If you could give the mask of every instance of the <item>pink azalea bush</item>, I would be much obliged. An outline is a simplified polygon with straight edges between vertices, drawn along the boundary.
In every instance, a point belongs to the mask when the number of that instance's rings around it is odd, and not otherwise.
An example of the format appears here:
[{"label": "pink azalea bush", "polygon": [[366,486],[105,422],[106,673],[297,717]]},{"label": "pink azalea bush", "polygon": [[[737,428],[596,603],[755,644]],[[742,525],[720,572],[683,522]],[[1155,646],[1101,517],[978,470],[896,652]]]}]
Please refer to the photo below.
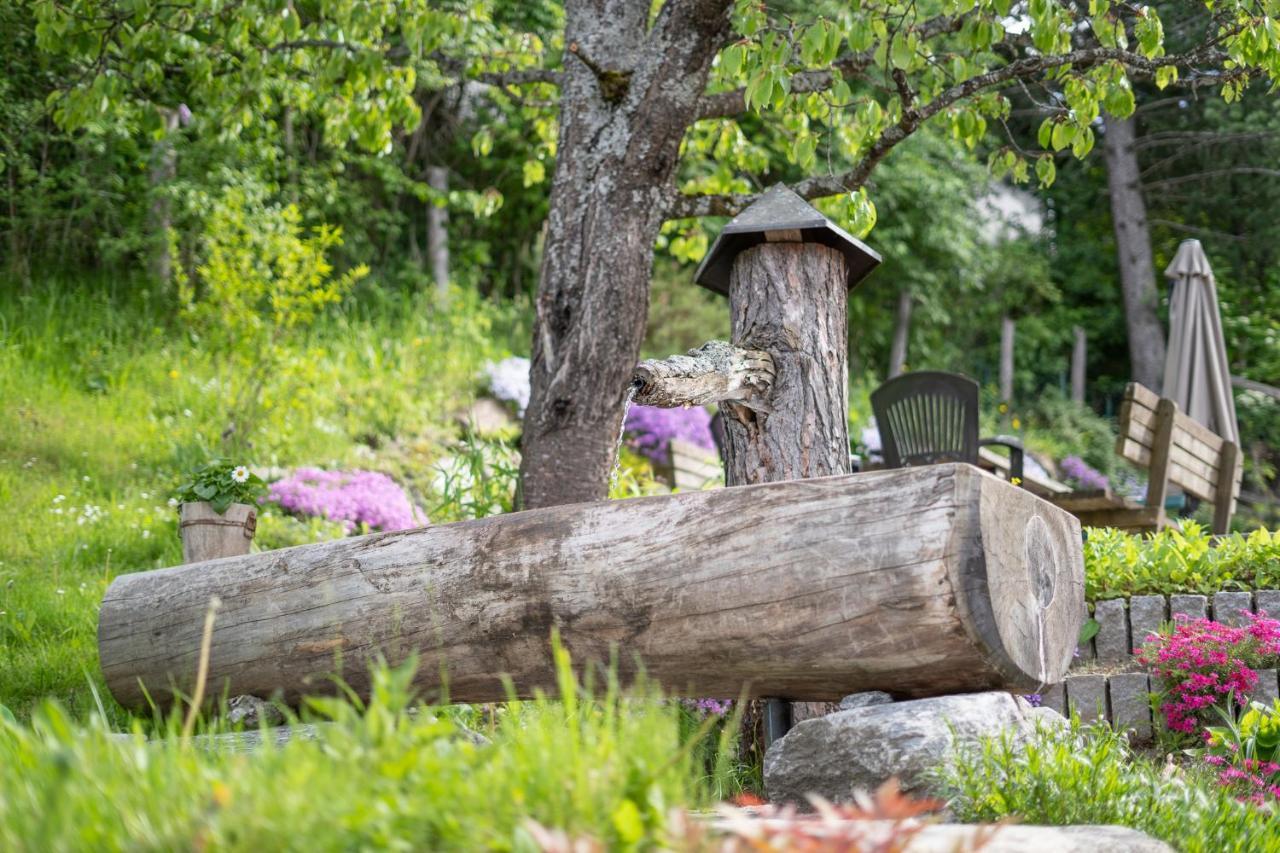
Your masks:
[{"label": "pink azalea bush", "polygon": [[633,405],[628,410],[624,426],[629,446],[655,463],[666,465],[669,461],[669,442],[673,439],[681,439],[708,450],[714,450],[715,446],[710,427],[711,417],[707,410],[701,407],[681,408],[663,408],[638,405]]},{"label": "pink azalea bush", "polygon": [[1136,653],[1139,661],[1163,683],[1166,693],[1161,708],[1168,730],[1189,734],[1195,733],[1214,720],[1216,707],[1231,714],[1230,700],[1244,707],[1258,682],[1257,669],[1274,667],[1280,660],[1280,621],[1242,611],[1247,622],[1239,626],[1231,626],[1203,618],[1191,620],[1180,616],[1170,635],[1151,635]]},{"label": "pink azalea bush", "polygon": [[313,468],[299,468],[293,475],[270,484],[267,498],[293,514],[321,517],[342,523],[349,534],[363,527],[385,531],[401,530],[423,525],[427,520],[421,511],[411,503],[403,489],[385,474],[363,470],[329,471]]}]

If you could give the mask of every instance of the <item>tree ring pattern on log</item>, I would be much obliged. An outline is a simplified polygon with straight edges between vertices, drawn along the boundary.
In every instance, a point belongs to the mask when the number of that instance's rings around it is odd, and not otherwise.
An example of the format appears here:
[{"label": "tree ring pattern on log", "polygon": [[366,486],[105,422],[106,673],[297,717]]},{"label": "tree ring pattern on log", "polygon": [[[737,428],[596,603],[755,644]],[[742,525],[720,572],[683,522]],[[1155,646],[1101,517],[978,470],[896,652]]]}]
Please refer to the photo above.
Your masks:
[{"label": "tree ring pattern on log", "polygon": [[972,610],[970,621],[996,659],[1004,658],[1009,672],[1035,675],[1027,689],[1055,683],[1063,678],[1072,660],[1084,611],[1083,584],[1083,559],[1078,521],[1069,515],[1051,511],[1048,504],[1030,493],[975,469],[973,480],[980,493],[979,507],[982,552],[988,555],[983,578],[968,577],[962,582],[967,589],[979,583],[978,593],[965,592],[965,607]]},{"label": "tree ring pattern on log", "polygon": [[1046,524],[1041,516],[1034,516],[1027,522],[1025,536],[1025,557],[1028,576],[1037,601],[1042,610],[1048,608],[1053,600],[1056,589],[1055,568],[1060,562],[1060,558],[1055,549]]}]

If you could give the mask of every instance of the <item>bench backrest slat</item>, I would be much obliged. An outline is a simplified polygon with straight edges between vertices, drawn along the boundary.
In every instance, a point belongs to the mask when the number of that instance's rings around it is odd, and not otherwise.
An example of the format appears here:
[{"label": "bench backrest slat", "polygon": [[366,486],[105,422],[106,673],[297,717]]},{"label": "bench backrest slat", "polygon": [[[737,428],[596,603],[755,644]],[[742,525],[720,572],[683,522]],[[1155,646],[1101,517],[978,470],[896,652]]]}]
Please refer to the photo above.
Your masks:
[{"label": "bench backrest slat", "polygon": [[[1211,430],[1170,405],[1163,410],[1173,413],[1167,469],[1168,481],[1201,500],[1217,504],[1230,487],[1231,505],[1228,514],[1233,513],[1241,479],[1239,455],[1235,447]],[[1158,436],[1161,424],[1161,398],[1149,389],[1137,383],[1130,383],[1127,387],[1119,415],[1119,433],[1116,450],[1119,455],[1141,467],[1151,467],[1159,442]],[[1224,467],[1227,475],[1226,483],[1223,477]]]}]

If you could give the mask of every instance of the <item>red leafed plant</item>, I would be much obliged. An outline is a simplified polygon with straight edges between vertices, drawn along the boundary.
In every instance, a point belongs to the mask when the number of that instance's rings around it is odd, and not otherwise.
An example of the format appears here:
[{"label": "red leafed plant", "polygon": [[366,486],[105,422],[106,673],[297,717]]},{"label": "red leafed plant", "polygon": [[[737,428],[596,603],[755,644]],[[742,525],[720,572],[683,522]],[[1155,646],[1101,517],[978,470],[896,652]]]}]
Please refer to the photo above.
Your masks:
[{"label": "red leafed plant", "polygon": [[[857,795],[853,804],[835,805],[818,796],[809,797],[814,812],[800,814],[794,805],[771,806],[748,794],[735,798],[736,805],[724,804],[717,808],[715,816],[692,814],[683,810],[672,810],[667,823],[664,847],[688,853],[860,853],[899,853],[907,849],[909,842],[929,824],[921,818],[942,808],[943,802],[909,797],[900,791],[896,780],[889,780],[872,795]],[[545,853],[601,853],[605,848],[597,840],[585,838],[569,838],[566,834],[531,823],[525,826]],[[965,845],[957,848],[957,853],[980,850],[999,826],[978,828]]]}]

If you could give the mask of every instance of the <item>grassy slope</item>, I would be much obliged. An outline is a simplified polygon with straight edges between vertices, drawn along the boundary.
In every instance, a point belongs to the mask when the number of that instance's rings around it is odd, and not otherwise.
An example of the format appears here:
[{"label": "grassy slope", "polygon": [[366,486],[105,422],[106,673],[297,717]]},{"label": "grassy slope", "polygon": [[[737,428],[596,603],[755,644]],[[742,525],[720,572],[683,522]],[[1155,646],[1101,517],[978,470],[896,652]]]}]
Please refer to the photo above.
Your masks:
[{"label": "grassy slope", "polygon": [[[79,717],[95,705],[91,687],[102,687],[96,659],[96,611],[108,582],[117,573],[180,563],[175,517],[165,500],[183,471],[216,449],[223,416],[217,369],[172,321],[170,307],[135,281],[48,282],[25,293],[14,287],[0,289],[0,601],[0,702],[25,718],[36,699],[54,696]],[[346,464],[395,468],[401,475],[423,477],[452,435],[451,418],[474,394],[474,379],[483,361],[500,354],[506,319],[465,300],[446,315],[412,299],[356,307],[327,319],[312,335],[291,342],[295,363],[306,368],[305,383],[279,394],[250,461],[259,465]],[[123,712],[102,696],[112,719],[124,722]],[[369,444],[384,447],[375,462]]]}]

